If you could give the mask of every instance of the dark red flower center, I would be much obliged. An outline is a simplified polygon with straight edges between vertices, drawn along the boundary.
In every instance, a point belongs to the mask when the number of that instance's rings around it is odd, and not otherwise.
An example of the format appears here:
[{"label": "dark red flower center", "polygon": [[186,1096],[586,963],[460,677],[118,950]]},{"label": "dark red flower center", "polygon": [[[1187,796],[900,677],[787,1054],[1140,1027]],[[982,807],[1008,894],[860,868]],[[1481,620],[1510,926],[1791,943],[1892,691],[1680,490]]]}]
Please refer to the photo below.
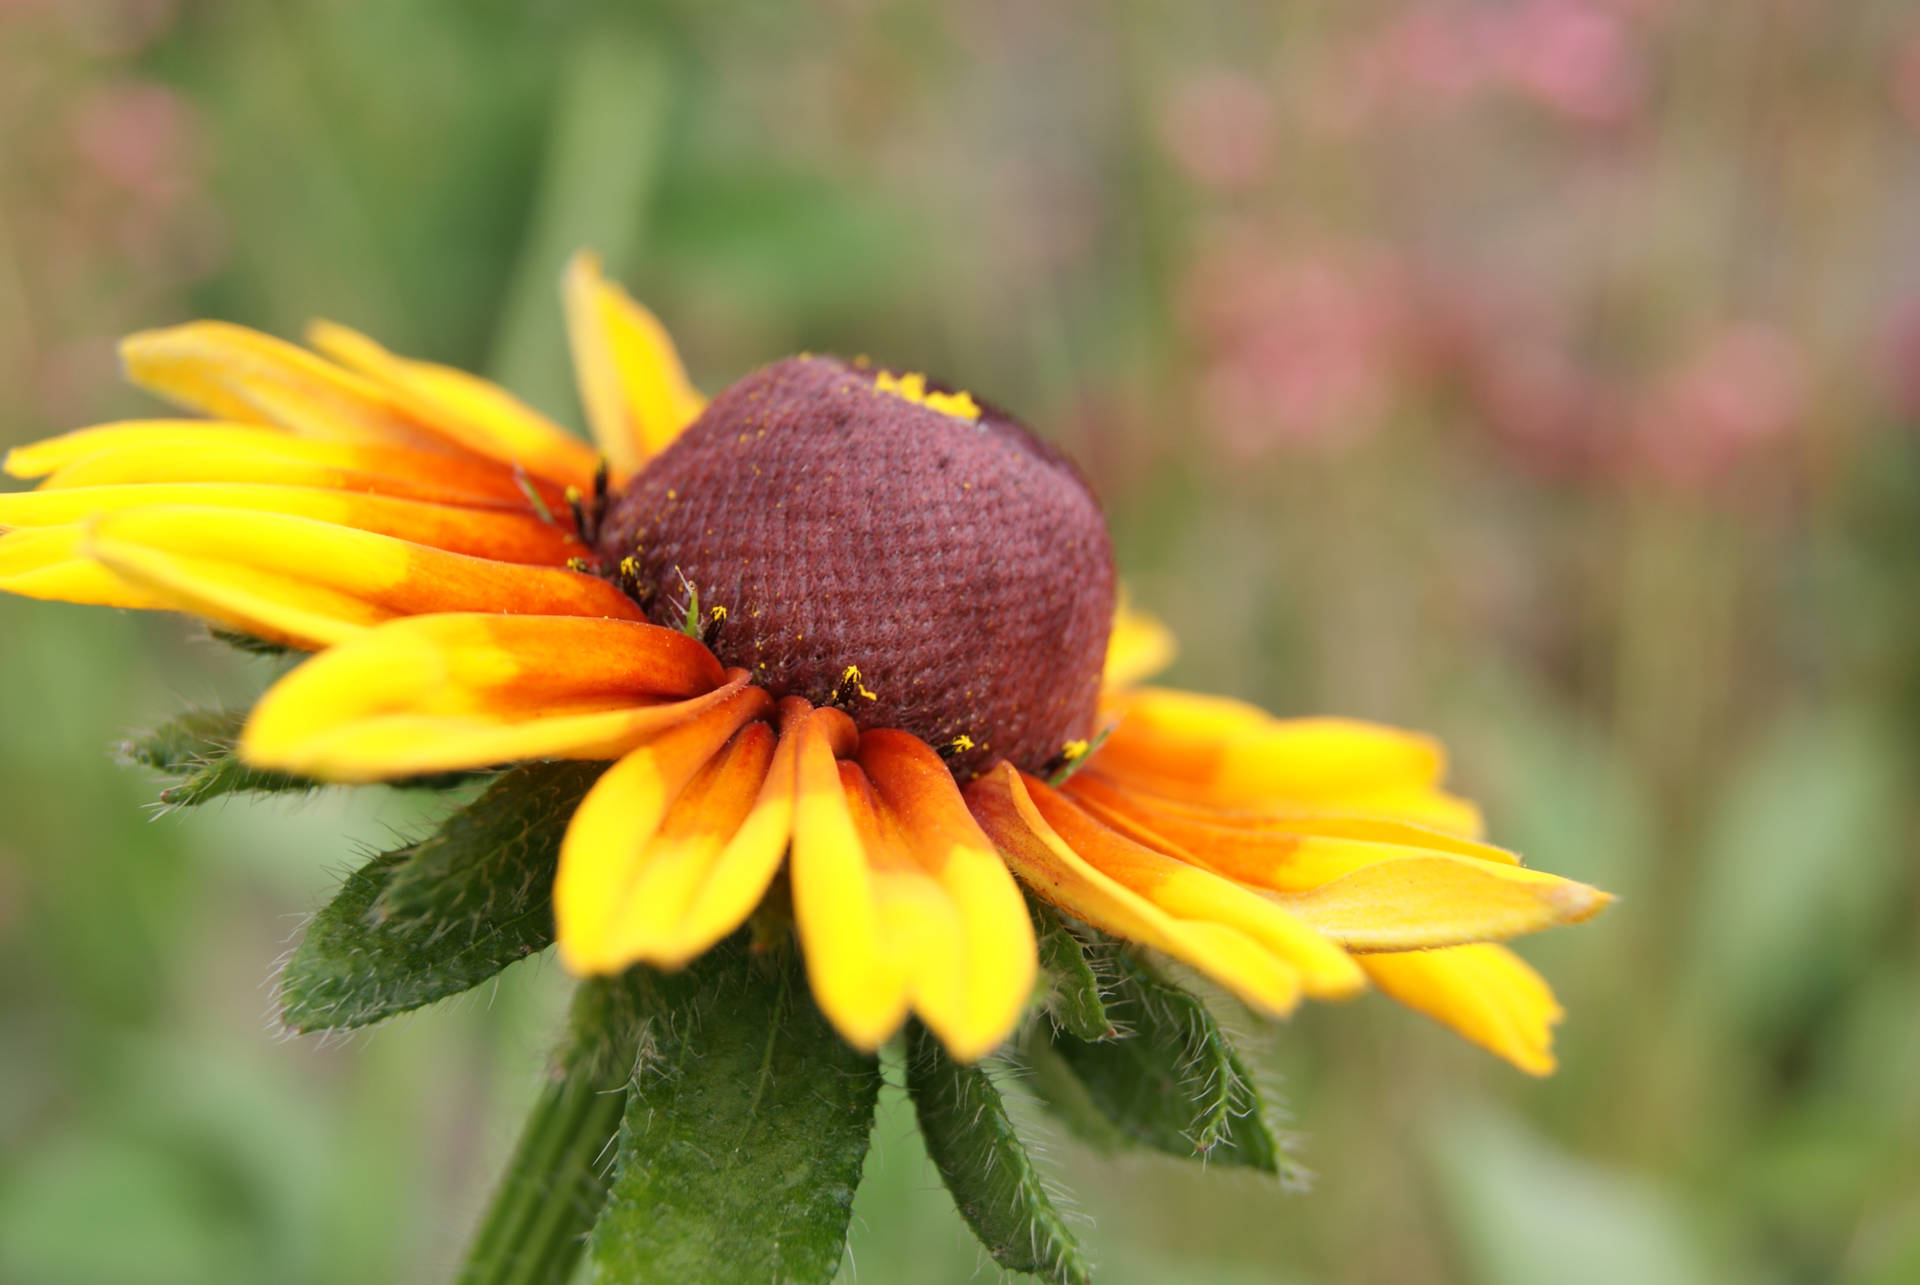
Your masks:
[{"label": "dark red flower center", "polygon": [[597,545],[601,564],[660,624],[685,628],[691,615],[722,662],[748,670],[769,692],[841,707],[862,727],[905,729],[943,752],[961,781],[1000,759],[1037,771],[1092,734],[1116,592],[1110,539],[1098,505],[1073,466],[1008,416],[918,378],[811,355],[776,363],[732,385],[609,505]]}]

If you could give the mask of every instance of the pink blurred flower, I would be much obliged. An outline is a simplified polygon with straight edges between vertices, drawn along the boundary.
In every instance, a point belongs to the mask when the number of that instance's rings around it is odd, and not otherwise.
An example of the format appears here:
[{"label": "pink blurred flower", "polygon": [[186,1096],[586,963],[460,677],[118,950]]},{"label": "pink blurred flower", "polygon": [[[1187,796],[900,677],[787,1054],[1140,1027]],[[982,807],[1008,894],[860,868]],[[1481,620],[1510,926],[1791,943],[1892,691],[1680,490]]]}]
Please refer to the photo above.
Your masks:
[{"label": "pink blurred flower", "polygon": [[1371,250],[1322,251],[1286,258],[1258,245],[1244,244],[1217,251],[1199,262],[1186,284],[1186,319],[1203,353],[1200,386],[1208,423],[1231,453],[1244,459],[1287,446],[1340,446],[1367,434],[1387,407],[1407,345],[1404,276],[1393,259]]},{"label": "pink blurred flower", "polygon": [[1887,329],[1885,346],[1887,374],[1895,407],[1899,413],[1911,419],[1920,420],[1920,296],[1908,301],[1896,311]]},{"label": "pink blurred flower", "polygon": [[1916,131],[1920,131],[1920,27],[1916,27],[1901,40],[1893,57],[1889,89],[1895,108],[1908,125]]},{"label": "pink blurred flower", "polygon": [[1805,363],[1797,343],[1779,331],[1766,325],[1745,323],[1729,326],[1709,338],[1687,361],[1645,390],[1633,423],[1637,460],[1657,477],[1679,485],[1698,485],[1712,482],[1742,458],[1791,432],[1804,414],[1806,391]]},{"label": "pink blurred flower", "polygon": [[1648,6],[1604,0],[1521,0],[1499,4],[1464,3],[1460,0],[1420,0],[1364,34],[1347,52],[1310,106],[1320,125],[1346,130],[1373,118],[1390,117],[1421,120],[1465,106],[1496,90],[1515,94],[1574,124],[1611,128],[1632,118],[1643,100],[1645,75],[1633,22]]},{"label": "pink blurred flower", "polygon": [[1483,18],[1482,38],[1488,59],[1510,89],[1575,122],[1607,126],[1620,124],[1635,114],[1642,97],[1642,73],[1628,27],[1618,12],[1586,0],[1523,0],[1517,6]]},{"label": "pink blurred flower", "polygon": [[1239,73],[1215,70],[1190,79],[1173,89],[1160,120],[1161,141],[1176,164],[1199,185],[1222,190],[1239,190],[1256,183],[1268,171],[1273,143],[1273,104],[1262,85]]},{"label": "pink blurred flower", "polygon": [[70,109],[69,134],[77,157],[110,182],[157,205],[169,207],[196,186],[201,172],[197,127],[184,100],[174,90],[156,84],[129,80],[106,83],[76,101]]}]

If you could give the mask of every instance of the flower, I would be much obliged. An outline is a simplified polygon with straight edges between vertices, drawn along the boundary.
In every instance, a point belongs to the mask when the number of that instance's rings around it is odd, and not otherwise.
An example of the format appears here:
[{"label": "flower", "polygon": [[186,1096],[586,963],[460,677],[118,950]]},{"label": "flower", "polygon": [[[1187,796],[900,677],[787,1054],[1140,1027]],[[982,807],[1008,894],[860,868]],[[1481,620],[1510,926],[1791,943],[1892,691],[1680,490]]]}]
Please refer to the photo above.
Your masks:
[{"label": "flower", "polygon": [[333,782],[369,782],[542,759],[611,760],[567,826],[553,898],[561,960],[580,975],[683,966],[742,927],[783,875],[815,1000],[847,1042],[870,1051],[915,1015],[962,1061],[988,1054],[1017,1026],[1035,986],[1035,934],[1019,885],[1094,928],[1164,953],[1270,1015],[1374,985],[1533,1073],[1548,1072],[1556,1003],[1541,979],[1497,941],[1597,913],[1606,894],[1539,872],[1481,840],[1477,810],[1440,789],[1444,755],[1428,737],[1344,719],[1276,719],[1245,703],[1142,685],[1173,651],[1165,629],[1118,606],[1105,520],[1073,467],[999,410],[911,373],[810,355],[772,364],[706,402],[690,383],[663,327],[580,255],[569,265],[564,292],[582,396],[598,450],[477,377],[398,356],[337,325],[313,326],[310,351],[231,325],[206,321],[130,337],[122,351],[132,380],[211,419],[108,423],[14,450],[5,467],[40,486],[0,498],[0,587],[33,597],[195,613],[223,628],[315,654],[269,689],[248,720],[239,750],[254,765]]}]

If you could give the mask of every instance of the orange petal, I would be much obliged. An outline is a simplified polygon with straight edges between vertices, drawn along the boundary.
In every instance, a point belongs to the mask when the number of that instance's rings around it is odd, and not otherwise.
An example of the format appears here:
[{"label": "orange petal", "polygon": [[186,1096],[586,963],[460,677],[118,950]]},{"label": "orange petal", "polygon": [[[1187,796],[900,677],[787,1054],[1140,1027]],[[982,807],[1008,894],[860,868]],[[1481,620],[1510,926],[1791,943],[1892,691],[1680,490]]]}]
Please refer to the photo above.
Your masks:
[{"label": "orange petal", "polygon": [[799,732],[796,803],[790,869],[795,914],[812,989],[821,1010],[851,1044],[871,1051],[901,1026],[909,1009],[909,976],[905,961],[890,949],[868,849],[852,811],[837,759],[854,751],[858,738],[850,720],[838,710],[818,709],[808,714]]},{"label": "orange petal", "polygon": [[324,652],[284,677],[260,700],[242,736],[241,752],[250,763],[327,779],[363,780],[487,766],[516,759],[616,757],[663,728],[697,715],[721,693],[741,687],[743,674],[723,688],[728,677],[704,646],[685,634],[644,624],[570,617],[440,614],[392,621]]},{"label": "orange petal", "polygon": [[1493,945],[1466,945],[1444,949],[1361,956],[1359,962],[1374,983],[1389,996],[1447,1026],[1531,1075],[1544,1076],[1553,1072],[1552,1027],[1564,1016],[1547,983],[1528,965],[1509,949]]},{"label": "orange petal", "polygon": [[597,256],[582,250],[569,261],[563,281],[563,295],[579,390],[593,436],[608,460],[615,483],[624,482],[676,437],[704,409],[704,400],[690,383],[670,337],[660,322],[616,285],[604,280]]},{"label": "orange petal", "polygon": [[[713,818],[717,824],[728,821],[738,801],[750,795],[750,777],[766,768],[751,736],[726,754],[721,751],[741,728],[770,709],[770,699],[757,687],[735,689],[699,714],[631,751],[603,776],[583,800],[563,840],[554,901],[561,959],[572,972],[589,975],[616,972],[634,960],[633,943],[621,935],[634,913],[634,899],[650,866],[645,858],[675,804],[718,755],[723,763],[707,780],[690,806],[705,800],[729,814]],[[690,813],[682,824],[697,824],[698,817]]]},{"label": "orange petal", "polygon": [[[467,504],[493,504],[530,509],[527,491],[533,484],[488,461],[402,448],[322,441],[301,437],[277,428],[192,421],[132,421],[84,429],[17,449],[7,456],[7,469],[18,477],[47,477],[42,489],[173,482],[217,482],[301,485]],[[545,485],[538,492],[556,514],[565,508],[561,490]]]},{"label": "orange petal", "polygon": [[933,967],[949,971],[958,981],[946,1010],[917,996],[914,1006],[957,1059],[974,1060],[1004,1040],[1020,1019],[1032,989],[1037,966],[1031,922],[1018,888],[990,840],[971,816],[949,770],[936,752],[915,737],[898,731],[871,731],[861,738],[858,760],[872,783],[880,805],[898,830],[924,877],[932,882],[952,911],[958,934],[951,957],[932,960]]},{"label": "orange petal", "polygon": [[1004,762],[969,784],[965,792],[969,807],[1019,878],[1039,896],[1106,933],[1162,951],[1201,971],[1261,1011],[1277,1014],[1289,1012],[1298,1001],[1302,983],[1297,969],[1240,930],[1209,920],[1189,920],[1167,912],[1089,863],[1058,835],[1036,809],[1021,775]]},{"label": "orange petal", "polygon": [[404,615],[472,611],[642,619],[639,607],[603,580],[563,569],[515,565],[451,553],[392,538],[297,517],[242,511],[180,507],[142,509],[107,515],[96,522],[86,550],[117,576],[170,602],[177,609],[203,615],[264,638],[312,648],[346,640],[366,626]]},{"label": "orange petal", "polygon": [[[1512,869],[1519,859],[1509,852],[1436,830],[1394,820],[1338,814],[1302,815],[1262,825],[1222,825],[1194,819],[1206,810],[1179,811],[1146,803],[1143,796],[1087,773],[1076,776],[1067,786],[1068,795],[1101,821],[1138,843],[1176,858],[1201,864],[1241,883],[1281,892],[1306,892],[1343,877],[1362,867],[1424,855],[1447,855]],[[1347,834],[1378,836],[1352,839]]]},{"label": "orange petal", "polygon": [[[688,862],[684,876],[675,878],[671,890],[649,885],[634,903],[652,908],[643,922],[625,921],[613,952],[664,967],[682,966],[736,929],[759,904],[785,857],[792,831],[799,727],[810,710],[805,701],[790,697],[780,703],[781,734],[749,810],[730,830],[723,821],[714,824],[726,841],[708,857],[704,846],[695,854],[676,849]],[[762,725],[752,723],[738,735],[743,738]],[[641,859],[650,864],[660,858],[650,850]]]},{"label": "orange petal", "polygon": [[313,347],[344,366],[378,383],[408,413],[473,451],[524,468],[527,472],[583,488],[589,487],[599,458],[592,448],[493,383],[452,367],[396,356],[371,339],[345,327],[322,321],[310,325],[307,338]]},{"label": "orange petal", "polygon": [[1229,879],[1126,838],[1044,783],[1028,777],[1024,782],[1035,809],[1062,841],[1095,868],[1169,913],[1184,919],[1220,923],[1245,934],[1299,970],[1306,993],[1324,998],[1350,995],[1362,985],[1361,973],[1344,951],[1273,901]]},{"label": "orange petal", "polygon": [[301,517],[403,539],[451,552],[509,562],[560,565],[588,550],[571,532],[523,510],[455,506],[417,500],[312,487],[269,484],[192,482],[70,487],[0,494],[0,527],[40,527],[80,522],[106,513],[153,506],[185,506],[266,512]]}]

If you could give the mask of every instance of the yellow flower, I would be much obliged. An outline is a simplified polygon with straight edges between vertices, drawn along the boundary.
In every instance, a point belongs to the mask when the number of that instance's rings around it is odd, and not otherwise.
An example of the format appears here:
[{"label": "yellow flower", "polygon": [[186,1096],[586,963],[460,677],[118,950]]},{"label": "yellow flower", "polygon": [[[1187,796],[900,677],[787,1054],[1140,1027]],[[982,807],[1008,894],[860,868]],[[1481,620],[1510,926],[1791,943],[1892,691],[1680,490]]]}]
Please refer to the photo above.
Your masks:
[{"label": "yellow flower", "polygon": [[568,268],[564,299],[595,450],[494,385],[320,323],[308,351],[232,325],[204,322],[133,336],[122,349],[133,381],[211,418],[110,423],[13,450],[5,467],[40,486],[0,498],[0,588],[33,597],[193,613],[245,634],[319,653],[270,689],[249,720],[240,750],[253,764],[333,781],[368,781],[550,758],[612,760],[567,829],[554,896],[561,959],[579,975],[684,965],[743,925],[783,869],[817,1004],[851,1044],[872,1050],[915,1014],[962,1060],[989,1053],[1016,1027],[1035,987],[1035,939],[1017,881],[1078,920],[1181,961],[1269,1015],[1374,985],[1532,1073],[1549,1072],[1556,1002],[1537,975],[1497,941],[1596,914],[1606,894],[1542,873],[1481,840],[1477,810],[1442,790],[1443,752],[1428,737],[1344,719],[1277,719],[1240,702],[1140,685],[1173,654],[1166,630],[1116,604],[1105,525],[1073,469],[1000,412],[913,374],[813,357],[775,364],[707,403],[692,387],[662,326],[579,255]]}]

